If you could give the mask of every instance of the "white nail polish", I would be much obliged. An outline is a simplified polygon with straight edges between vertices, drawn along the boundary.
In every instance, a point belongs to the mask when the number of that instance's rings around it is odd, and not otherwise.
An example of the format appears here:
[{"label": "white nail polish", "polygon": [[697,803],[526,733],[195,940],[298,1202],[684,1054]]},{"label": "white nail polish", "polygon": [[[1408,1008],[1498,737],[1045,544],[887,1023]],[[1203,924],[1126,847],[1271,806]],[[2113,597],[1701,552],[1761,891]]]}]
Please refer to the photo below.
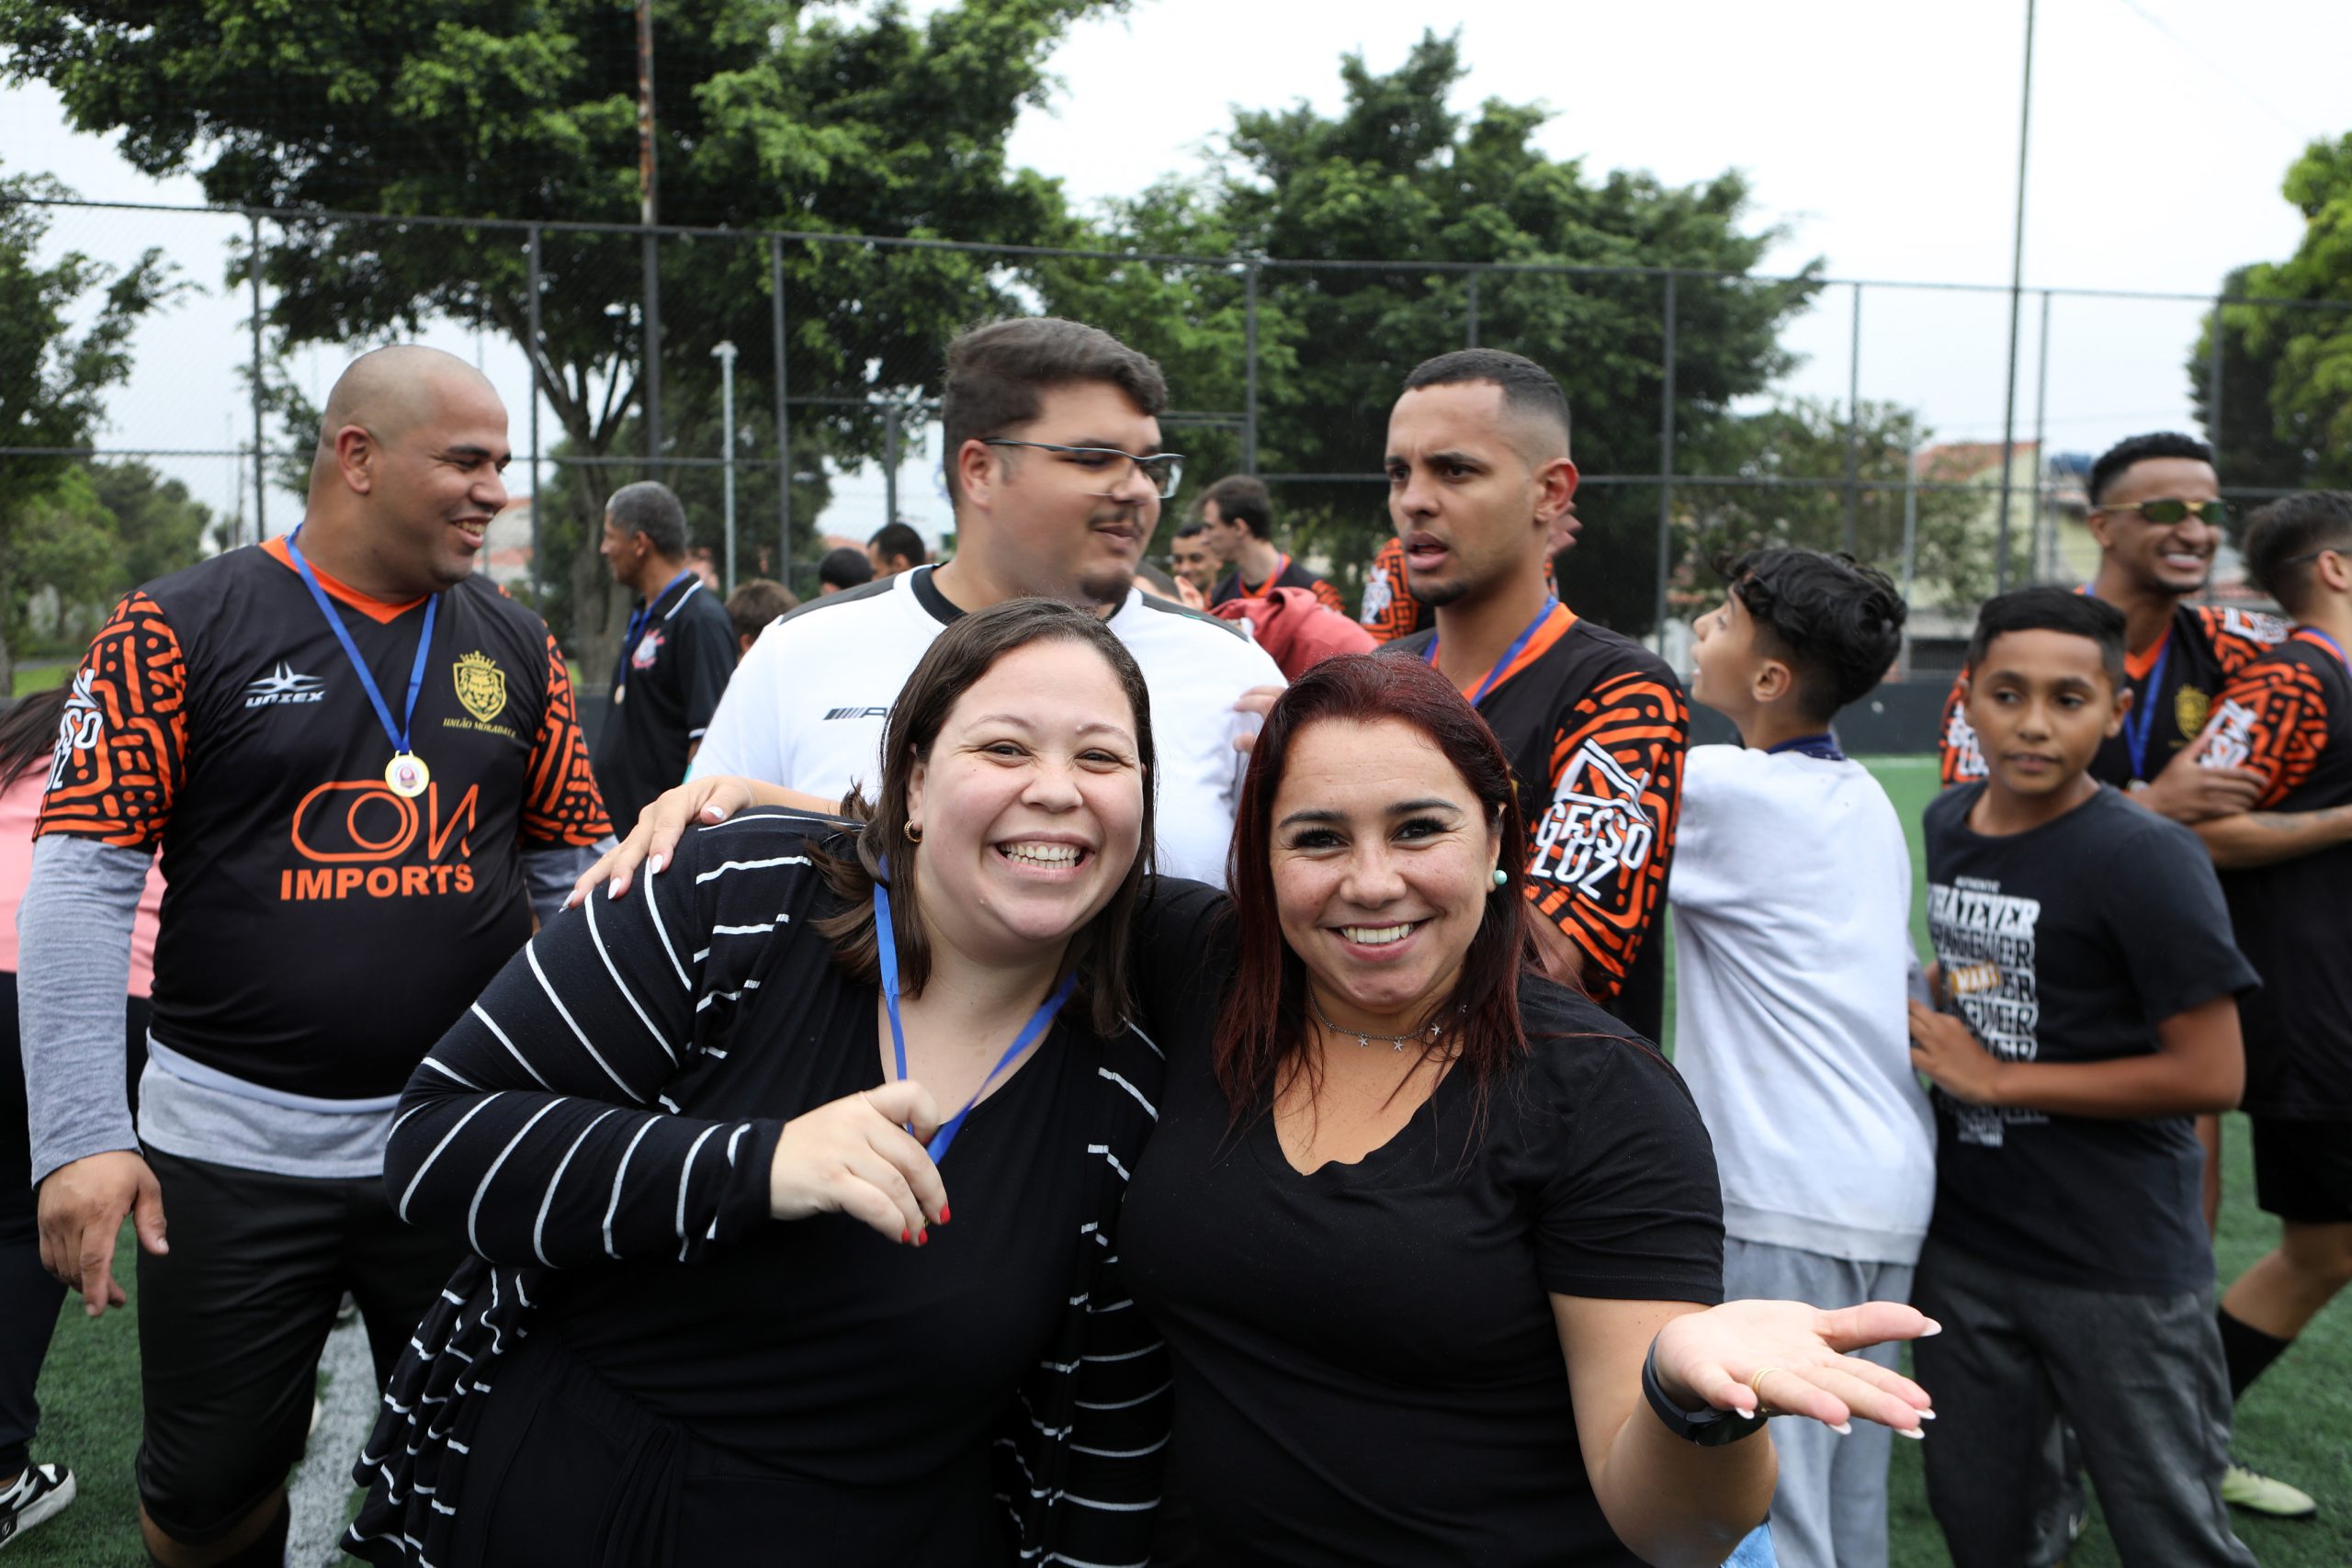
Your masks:
[{"label": "white nail polish", "polygon": [[649,858],[647,863],[649,874],[659,874],[666,863],[666,857],[657,854]]},{"label": "white nail polish", "polygon": [[1852,1428],[1849,1422],[1838,1424],[1829,1428],[1841,1437],[1851,1435]]},{"label": "white nail polish", "polygon": [[1924,1430],[1917,1428],[1905,1429],[1896,1428],[1896,1435],[1914,1440],[1924,1440],[1925,1435]]}]

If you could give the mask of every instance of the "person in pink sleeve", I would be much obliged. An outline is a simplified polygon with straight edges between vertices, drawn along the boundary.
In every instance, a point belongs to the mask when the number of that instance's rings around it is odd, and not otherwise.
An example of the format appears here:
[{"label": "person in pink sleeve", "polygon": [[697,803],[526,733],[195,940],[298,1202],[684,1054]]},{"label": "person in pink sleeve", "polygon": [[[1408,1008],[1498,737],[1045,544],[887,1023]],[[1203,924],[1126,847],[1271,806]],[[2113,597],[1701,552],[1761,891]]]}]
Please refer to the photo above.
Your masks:
[{"label": "person in pink sleeve", "polygon": [[[17,1010],[17,913],[30,876],[34,831],[70,688],[61,687],[20,701],[0,716],[0,1032],[6,1033],[6,1064],[0,1067],[0,1320],[13,1326],[0,1340],[0,1546],[62,1510],[75,1497],[75,1478],[63,1465],[31,1463],[30,1447],[40,1416],[34,1391],[65,1288],[40,1266],[33,1188],[29,1184],[30,1146]],[[126,1010],[126,1075],[132,1096],[145,1059],[145,1033],[163,880],[152,868],[137,908]]]}]

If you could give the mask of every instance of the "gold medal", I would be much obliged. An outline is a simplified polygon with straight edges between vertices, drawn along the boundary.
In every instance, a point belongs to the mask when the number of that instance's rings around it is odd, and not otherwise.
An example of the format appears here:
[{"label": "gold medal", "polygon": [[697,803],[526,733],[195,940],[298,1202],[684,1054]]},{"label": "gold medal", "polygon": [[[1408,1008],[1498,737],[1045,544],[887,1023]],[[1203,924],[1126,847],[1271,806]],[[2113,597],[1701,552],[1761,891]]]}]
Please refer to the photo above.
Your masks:
[{"label": "gold medal", "polygon": [[397,752],[385,768],[384,775],[387,785],[393,793],[404,798],[413,798],[424,793],[430,782],[429,769],[422,760],[412,753]]}]

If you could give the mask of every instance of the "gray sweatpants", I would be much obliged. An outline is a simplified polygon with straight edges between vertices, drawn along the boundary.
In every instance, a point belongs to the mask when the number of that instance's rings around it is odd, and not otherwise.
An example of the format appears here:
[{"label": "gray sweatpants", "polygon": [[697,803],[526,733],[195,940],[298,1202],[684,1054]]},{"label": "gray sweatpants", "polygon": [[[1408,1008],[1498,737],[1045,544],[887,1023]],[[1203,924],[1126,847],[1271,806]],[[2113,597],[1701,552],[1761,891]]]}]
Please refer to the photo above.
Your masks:
[{"label": "gray sweatpants", "polygon": [[[1884,1568],[1888,1559],[1886,1479],[1893,1433],[1871,1421],[1855,1421],[1851,1435],[1842,1438],[1815,1420],[1784,1419],[1772,1422],[1770,1432],[1780,1461],[1770,1520],[1772,1547],[1781,1568]],[[1724,1298],[1796,1300],[1828,1309],[1875,1300],[1909,1301],[1915,1269],[1908,1264],[1852,1261],[1806,1250],[1726,1236],[1724,1244]],[[1884,1344],[1861,1352],[1867,1359],[1891,1369],[1897,1364],[1897,1348]]]},{"label": "gray sweatpants", "polygon": [[2046,1437],[2054,1413],[2072,1426],[2123,1568],[2255,1568],[2256,1559],[2232,1530],[2220,1493],[2233,1415],[2211,1288],[2168,1295],[2131,1294],[2064,1286],[1999,1268],[1930,1238],[1919,1262],[1914,1302],[1945,1330],[1915,1345],[1915,1368],[1939,1414],[1925,1444],[1928,1497],[1957,1568],[2012,1568],[2028,1559]]}]

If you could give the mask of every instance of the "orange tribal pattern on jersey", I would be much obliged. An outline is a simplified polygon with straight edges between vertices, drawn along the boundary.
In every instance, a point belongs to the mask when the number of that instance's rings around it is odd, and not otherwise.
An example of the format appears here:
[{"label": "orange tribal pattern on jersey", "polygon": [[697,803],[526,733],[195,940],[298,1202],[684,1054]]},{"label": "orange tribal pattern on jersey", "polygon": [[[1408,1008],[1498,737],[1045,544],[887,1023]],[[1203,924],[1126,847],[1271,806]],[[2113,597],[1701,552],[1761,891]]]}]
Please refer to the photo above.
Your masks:
[{"label": "orange tribal pattern on jersey", "polygon": [[1392,536],[1377,551],[1365,575],[1363,604],[1359,621],[1377,641],[1386,642],[1423,629],[1426,612],[1411,593],[1407,579],[1401,538]]},{"label": "orange tribal pattern on jersey", "polygon": [[73,681],[37,832],[61,832],[96,839],[118,847],[153,851],[163,838],[187,765],[187,665],[178,637],[158,605],[143,592],[133,592],[121,602],[96,637]]},{"label": "orange tribal pattern on jersey", "polygon": [[1573,706],[1556,732],[1550,752],[1551,807],[1529,825],[1532,843],[1526,892],[1537,911],[1552,921],[1583,951],[1585,988],[1599,1000],[1612,996],[1631,971],[1654,920],[1662,913],[1679,804],[1679,779],[1689,727],[1688,703],[1678,685],[1637,668],[1606,678]]},{"label": "orange tribal pattern on jersey", "polygon": [[577,721],[576,705],[565,660],[551,633],[546,642],[548,670],[547,700],[526,772],[522,829],[525,840],[591,846],[613,830],[592,773],[585,737]]},{"label": "orange tribal pattern on jersey", "polygon": [[[2329,740],[2330,715],[2326,687],[2318,670],[2285,656],[2263,659],[2240,670],[2219,696],[2207,729],[2210,739],[2199,762],[2210,767],[2242,767],[2262,773],[2267,784],[2257,807],[2271,809],[2311,777]],[[2334,651],[2300,631],[2290,640],[2317,646],[2333,660]]]}]

